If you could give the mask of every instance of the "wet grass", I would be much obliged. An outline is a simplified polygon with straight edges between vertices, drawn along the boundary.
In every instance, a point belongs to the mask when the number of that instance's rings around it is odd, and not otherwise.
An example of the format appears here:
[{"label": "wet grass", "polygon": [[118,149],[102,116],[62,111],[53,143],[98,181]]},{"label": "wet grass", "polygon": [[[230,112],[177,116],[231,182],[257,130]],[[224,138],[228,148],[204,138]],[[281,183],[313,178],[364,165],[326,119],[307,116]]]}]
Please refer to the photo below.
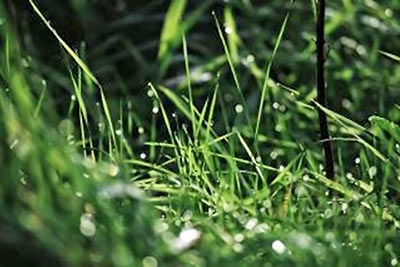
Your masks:
[{"label": "wet grass", "polygon": [[[399,121],[400,48],[396,39],[400,30],[398,16],[400,5],[395,1],[344,1],[328,4],[326,26],[326,69],[328,106],[324,107],[316,102],[316,83],[315,6],[312,1],[294,2],[232,1],[221,3],[214,1],[151,1],[141,4],[122,0],[119,10],[103,12],[101,1],[95,5],[85,1],[54,5],[30,0],[28,5],[0,6],[1,35],[0,72],[0,264],[8,266],[275,266],[398,266],[399,252],[400,125]],[[336,174],[333,180],[326,177],[318,123],[318,110],[327,116],[334,149]],[[80,40],[75,42],[76,29],[68,30],[60,11],[67,7],[73,11],[74,23],[79,22]]]}]

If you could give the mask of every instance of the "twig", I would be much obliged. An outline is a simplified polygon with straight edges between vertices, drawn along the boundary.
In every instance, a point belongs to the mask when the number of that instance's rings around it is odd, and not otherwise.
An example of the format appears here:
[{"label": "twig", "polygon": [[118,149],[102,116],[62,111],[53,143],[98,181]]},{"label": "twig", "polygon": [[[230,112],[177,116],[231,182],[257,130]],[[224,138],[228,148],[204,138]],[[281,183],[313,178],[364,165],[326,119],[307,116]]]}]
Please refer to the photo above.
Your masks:
[{"label": "twig", "polygon": [[[317,50],[317,77],[318,103],[325,108],[327,104],[326,95],[325,66],[325,9],[326,7],[325,0],[317,0],[317,13],[316,34],[317,38],[316,42]],[[319,119],[321,138],[323,140],[329,140],[323,143],[327,178],[332,179],[334,178],[334,161],[332,143],[330,140],[330,136],[328,127],[327,118],[326,114],[320,109],[318,109],[319,115]]]}]

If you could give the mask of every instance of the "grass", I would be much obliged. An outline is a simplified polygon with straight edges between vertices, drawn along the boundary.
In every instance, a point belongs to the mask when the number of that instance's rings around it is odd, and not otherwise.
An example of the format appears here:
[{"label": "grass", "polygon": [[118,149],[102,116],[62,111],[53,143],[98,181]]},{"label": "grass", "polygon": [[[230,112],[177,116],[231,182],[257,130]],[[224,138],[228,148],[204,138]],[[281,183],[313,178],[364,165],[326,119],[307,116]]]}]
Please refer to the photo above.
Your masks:
[{"label": "grass", "polygon": [[[396,16],[400,8],[398,1],[347,1],[328,3],[326,27],[328,46],[326,69],[329,105],[325,107],[316,102],[315,73],[314,3],[272,1],[267,4],[255,1],[234,1],[223,3],[208,1],[198,5],[188,1],[151,1],[137,5],[128,1],[114,17],[109,9],[104,15],[99,4],[67,2],[55,6],[30,0],[28,5],[15,4],[15,9],[26,15],[14,16],[0,3],[0,162],[1,176],[0,201],[0,264],[4,266],[219,266],[397,266],[400,253],[399,210],[400,162],[400,109],[396,102],[400,81],[399,46],[395,40],[400,28]],[[318,122],[318,110],[327,115],[335,154],[335,180],[326,178]],[[85,33],[84,42],[76,44],[70,37],[77,30],[57,27],[63,20],[57,11],[70,8]]]}]

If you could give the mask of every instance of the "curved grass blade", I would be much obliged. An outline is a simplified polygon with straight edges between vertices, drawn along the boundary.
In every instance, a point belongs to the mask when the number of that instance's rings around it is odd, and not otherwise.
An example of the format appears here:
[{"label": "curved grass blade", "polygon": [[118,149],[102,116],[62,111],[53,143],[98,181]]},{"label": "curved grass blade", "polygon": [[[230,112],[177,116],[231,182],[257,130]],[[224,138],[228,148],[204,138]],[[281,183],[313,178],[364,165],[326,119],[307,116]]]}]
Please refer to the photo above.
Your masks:
[{"label": "curved grass blade", "polygon": [[47,20],[33,0],[29,0],[29,4],[30,3],[34,11],[39,17],[54,36],[60,44],[73,59],[77,64],[94,84],[99,88],[103,110],[107,120],[107,122],[111,132],[111,137],[113,142],[116,148],[116,138],[113,124],[111,115],[105,95],[104,90],[102,86],[95,76],[84,62],[74,51],[62,38],[57,32],[51,25],[49,21]]},{"label": "curved grass blade", "polygon": [[273,62],[275,58],[282,39],[283,35],[285,31],[288,20],[289,20],[290,13],[289,11],[286,15],[281,27],[277,40],[275,44],[273,52],[270,60],[266,69],[266,71],[262,90],[259,105],[257,119],[255,131],[254,135],[254,139],[257,145],[257,138],[259,131],[264,105],[264,103],[268,87],[268,83],[270,79],[270,74]]}]

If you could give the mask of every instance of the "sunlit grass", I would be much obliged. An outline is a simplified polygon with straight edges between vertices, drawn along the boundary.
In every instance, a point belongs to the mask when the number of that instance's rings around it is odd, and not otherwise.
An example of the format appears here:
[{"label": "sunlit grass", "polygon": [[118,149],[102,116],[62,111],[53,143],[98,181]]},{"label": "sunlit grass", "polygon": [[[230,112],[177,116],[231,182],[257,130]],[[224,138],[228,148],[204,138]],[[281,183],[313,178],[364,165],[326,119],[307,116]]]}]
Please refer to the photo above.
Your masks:
[{"label": "sunlit grass", "polygon": [[[382,48],[387,36],[377,34],[368,59],[361,54],[368,44],[368,28],[360,30],[359,23],[389,27],[388,34],[399,33],[399,24],[387,9],[400,10],[398,3],[356,5],[350,1],[330,4],[331,14],[327,26],[332,47],[328,55],[328,74],[332,105],[326,108],[316,103],[313,76],[314,42],[307,28],[313,26],[312,5],[288,2],[282,7],[280,1],[257,5],[247,1],[223,4],[223,14],[213,0],[197,5],[178,0],[165,7],[156,46],[151,46],[155,57],[148,59],[147,46],[137,48],[137,44],[152,41],[148,35],[137,41],[108,31],[109,40],[96,47],[82,45],[76,50],[62,35],[46,14],[46,5],[30,0],[30,13],[58,47],[64,60],[56,59],[65,66],[50,67],[50,59],[43,58],[15,34],[2,2],[0,6],[1,35],[0,128],[0,165],[2,182],[0,189],[0,265],[11,266],[358,266],[397,266],[399,254],[400,129],[396,121],[400,118],[400,108],[392,102],[400,81],[397,44]],[[336,155],[337,180],[326,179],[318,136],[317,111],[319,107],[328,116]],[[124,26],[142,19],[140,9],[107,25],[124,33]],[[350,23],[348,36],[356,29],[362,36],[335,39],[342,23]],[[117,57],[133,60],[131,67],[141,74],[137,76],[122,71]],[[265,25],[261,19],[270,19],[275,28],[259,32]],[[358,8],[367,14],[359,20],[350,20]],[[345,65],[350,52],[356,53],[354,65]],[[114,43],[121,54],[110,56],[108,50]],[[158,7],[155,2],[143,6],[143,13]],[[369,86],[379,91],[379,98],[372,100]],[[197,31],[196,26],[205,23],[212,27]],[[34,33],[23,30],[26,39]],[[106,62],[107,66],[95,65],[97,61]],[[311,20],[303,19],[305,9]],[[375,16],[385,24],[376,24]],[[381,63],[380,73],[374,63]],[[207,45],[200,43],[206,35]],[[304,31],[298,22],[304,20]],[[142,24],[143,32],[149,25]]]}]

